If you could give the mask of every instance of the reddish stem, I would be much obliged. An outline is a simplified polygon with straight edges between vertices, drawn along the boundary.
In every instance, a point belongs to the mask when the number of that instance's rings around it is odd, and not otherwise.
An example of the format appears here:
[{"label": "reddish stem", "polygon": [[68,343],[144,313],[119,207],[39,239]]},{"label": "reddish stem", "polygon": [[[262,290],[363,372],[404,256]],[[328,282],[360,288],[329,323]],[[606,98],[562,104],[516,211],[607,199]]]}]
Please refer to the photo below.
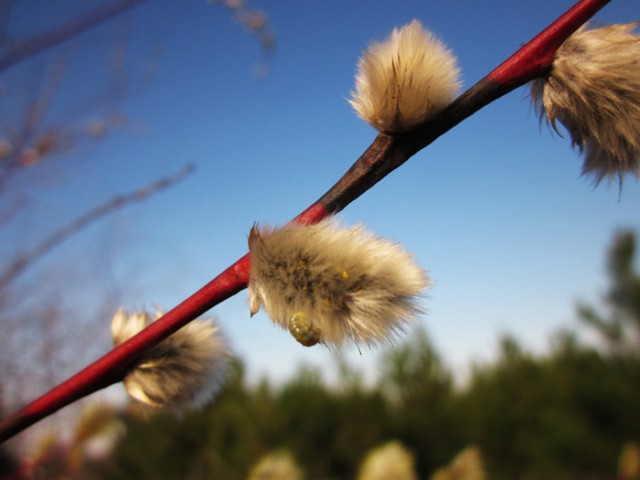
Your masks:
[{"label": "reddish stem", "polygon": [[[0,442],[7,440],[24,429],[69,404],[92,393],[122,380],[132,364],[147,350],[211,308],[237,293],[247,286],[249,276],[250,254],[246,254],[214,279],[156,321],[150,324],[144,331],[125,342],[70,378],[15,413],[0,420]],[[327,209],[319,204],[314,204],[295,218],[296,222],[307,224],[317,222],[328,214]]]},{"label": "reddish stem", "polygon": [[583,0],[575,5],[542,32],[525,45],[487,76],[502,85],[518,87],[524,83],[547,74],[553,61],[556,51],[567,38],[594,15],[598,11],[606,5],[611,0]]},{"label": "reddish stem", "polygon": [[480,81],[466,91],[438,116],[406,135],[405,148],[411,156],[427,146],[444,133],[488,104],[535,78],[545,77],[550,70],[556,51],[565,40],[598,11],[611,0],[581,0],[535,37]]},{"label": "reddish stem", "polygon": [[[582,0],[487,76],[453,102],[442,114],[410,133],[395,137],[379,134],[371,145],[340,180],[315,203],[295,218],[296,222],[306,224],[314,223],[329,215],[341,210],[421,149],[484,106],[534,78],[546,75],[550,68],[554,53],[564,40],[610,0]],[[56,387],[17,412],[0,421],[0,443],[41,419],[80,398],[121,380],[129,369],[145,351],[161,341],[192,320],[247,286],[250,258],[247,254],[186,300],[137,335],[113,350],[65,382]]]}]

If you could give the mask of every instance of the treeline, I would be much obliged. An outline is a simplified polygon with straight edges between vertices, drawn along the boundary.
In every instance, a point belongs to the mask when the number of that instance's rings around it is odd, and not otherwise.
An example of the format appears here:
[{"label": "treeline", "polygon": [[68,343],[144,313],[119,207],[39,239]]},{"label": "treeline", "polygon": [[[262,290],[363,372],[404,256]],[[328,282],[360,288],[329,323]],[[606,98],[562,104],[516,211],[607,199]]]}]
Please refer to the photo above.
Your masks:
[{"label": "treeline", "polygon": [[[285,385],[275,388],[267,382],[247,387],[241,362],[233,364],[225,388],[212,404],[203,410],[178,417],[162,413],[146,418],[133,408],[117,417],[127,428],[107,458],[80,466],[70,478],[122,479],[246,479],[251,469],[265,453],[280,449],[289,453],[308,479],[355,479],[364,458],[371,449],[395,439],[412,453],[418,478],[426,479],[471,444],[481,452],[486,478],[491,479],[640,479],[640,276],[635,265],[635,236],[629,232],[618,233],[609,253],[609,288],[600,307],[579,306],[578,317],[602,335],[602,343],[598,347],[586,344],[569,331],[556,334],[547,354],[535,355],[523,348],[515,338],[503,338],[500,353],[494,363],[475,366],[464,389],[454,386],[452,373],[444,364],[425,332],[419,332],[408,341],[383,357],[378,384],[365,387],[358,373],[342,363],[340,387],[328,387],[318,371],[305,369]],[[66,470],[65,462],[59,461],[58,469]]]},{"label": "treeline", "polygon": [[351,380],[338,389],[326,387],[316,371],[304,371],[282,388],[273,389],[266,383],[252,389],[245,387],[241,365],[235,364],[232,377],[221,396],[207,409],[178,418],[163,413],[145,421],[128,419],[127,434],[109,459],[97,468],[96,478],[184,479],[189,478],[246,479],[249,471],[261,456],[275,449],[285,449],[292,454],[309,479],[355,479],[358,468],[369,450],[391,440],[398,440],[413,453],[419,478],[426,478],[470,444],[476,445],[482,453],[488,479],[617,479],[619,457],[625,445],[640,440],[640,356],[606,356],[566,335],[559,339],[551,354],[541,357],[528,354],[512,339],[504,339],[500,358],[495,364],[476,368],[466,389],[454,389],[451,374],[443,365],[424,334],[413,341],[388,355],[384,365],[385,372],[376,388],[364,388],[352,371]]}]

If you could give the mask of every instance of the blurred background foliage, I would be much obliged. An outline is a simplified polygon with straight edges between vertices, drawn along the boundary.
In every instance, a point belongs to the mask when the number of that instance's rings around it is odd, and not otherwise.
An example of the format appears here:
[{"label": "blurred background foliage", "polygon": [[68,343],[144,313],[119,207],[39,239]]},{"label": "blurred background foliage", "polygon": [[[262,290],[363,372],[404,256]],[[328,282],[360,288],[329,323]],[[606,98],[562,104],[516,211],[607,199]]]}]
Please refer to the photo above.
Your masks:
[{"label": "blurred background foliage", "polygon": [[[415,475],[401,478],[548,479],[640,479],[640,274],[638,270],[636,238],[626,230],[615,234],[608,256],[608,288],[598,305],[579,304],[576,312],[584,328],[556,333],[546,353],[531,354],[515,338],[503,337],[500,355],[493,362],[474,365],[464,385],[455,385],[453,372],[444,365],[425,331],[418,330],[383,358],[377,382],[368,385],[359,373],[338,358],[339,381],[329,385],[320,371],[301,366],[298,375],[280,386],[265,381],[249,386],[240,359],[231,365],[223,392],[205,409],[180,416],[144,411],[134,404],[124,408],[97,407],[79,416],[71,442],[49,438],[30,464],[19,465],[8,456],[0,456],[0,469],[11,478],[178,479],[248,479],[253,466],[264,460],[250,478],[352,479],[357,478],[359,466],[373,448],[395,441],[413,455]],[[460,458],[482,459],[484,473],[458,474],[453,467],[442,469],[460,452],[468,452]],[[255,473],[267,463],[296,462],[285,474]],[[102,448],[88,448],[94,437],[103,438]],[[276,451],[276,460],[264,456]]]}]

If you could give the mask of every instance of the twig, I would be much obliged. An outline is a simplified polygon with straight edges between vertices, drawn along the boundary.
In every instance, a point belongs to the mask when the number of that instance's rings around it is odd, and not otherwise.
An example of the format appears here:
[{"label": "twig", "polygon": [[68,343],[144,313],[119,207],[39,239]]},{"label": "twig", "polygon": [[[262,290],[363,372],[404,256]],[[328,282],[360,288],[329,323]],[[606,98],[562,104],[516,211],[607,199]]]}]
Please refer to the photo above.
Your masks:
[{"label": "twig", "polygon": [[[555,51],[574,31],[611,0],[581,0],[552,24],[487,76],[453,102],[442,114],[412,132],[400,136],[378,135],[370,146],[340,180],[317,201],[293,220],[298,223],[309,224],[340,211],[417,152],[481,108],[534,78],[544,76],[549,70]],[[127,371],[146,350],[161,341],[192,320],[247,286],[250,256],[246,254],[209,283],[141,332],[19,411],[0,421],[0,443],[41,419],[80,398],[123,379]]]},{"label": "twig", "polygon": [[194,165],[187,165],[175,174],[161,178],[143,187],[121,195],[116,196],[104,203],[90,210],[53,233],[45,239],[32,250],[21,255],[0,275],[0,291],[5,288],[27,269],[57,246],[74,234],[111,213],[132,203],[142,201],[159,191],[170,187],[194,171]]},{"label": "twig", "polygon": [[69,23],[58,29],[39,35],[33,37],[28,40],[11,44],[7,53],[0,57],[0,72],[4,71],[18,63],[47,49],[51,48],[107,21],[126,12],[132,8],[149,0],[120,0],[104,7],[96,10],[77,20]]}]

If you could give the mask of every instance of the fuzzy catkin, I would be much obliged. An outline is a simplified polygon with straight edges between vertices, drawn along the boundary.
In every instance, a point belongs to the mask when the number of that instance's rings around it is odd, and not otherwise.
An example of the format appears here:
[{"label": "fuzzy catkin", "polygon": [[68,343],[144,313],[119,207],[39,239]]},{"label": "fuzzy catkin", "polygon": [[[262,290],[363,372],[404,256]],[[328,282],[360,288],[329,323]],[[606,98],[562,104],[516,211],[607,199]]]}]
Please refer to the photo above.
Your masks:
[{"label": "fuzzy catkin", "polygon": [[253,228],[249,237],[249,248],[252,256],[249,278],[249,302],[252,315],[262,306],[274,323],[289,330],[300,343],[309,346],[319,342],[328,346],[339,346],[348,341],[358,344],[373,345],[387,342],[420,312],[417,300],[420,293],[429,283],[425,272],[415,264],[413,256],[396,244],[376,237],[360,226],[343,228],[331,220],[324,220],[317,224],[307,226],[291,224],[279,229]]},{"label": "fuzzy catkin", "polygon": [[393,30],[390,37],[384,42],[371,44],[368,51],[364,52],[359,61],[355,82],[355,89],[349,102],[361,118],[383,133],[398,133],[410,130],[443,110],[455,97],[461,85],[459,78],[460,73],[455,56],[442,42],[431,33],[424,29],[417,19],[401,28]]},{"label": "fuzzy catkin", "polygon": [[[179,410],[200,407],[210,400],[219,389],[223,380],[228,354],[226,344],[212,320],[194,320],[163,341],[149,349],[128,373],[124,380],[125,389],[132,397],[141,402],[154,407]],[[135,335],[164,313],[156,310],[155,319],[146,311],[130,314],[121,309],[114,315],[112,322],[113,345],[117,346]]]},{"label": "fuzzy catkin", "polygon": [[590,29],[583,27],[566,40],[558,50],[547,78],[533,81],[531,85],[531,97],[541,115],[557,130],[556,120],[561,122],[570,134],[573,145],[585,154],[583,174],[592,175],[598,184],[604,177],[621,179],[627,172],[640,178],[640,36],[633,33],[638,23],[612,25]]}]

